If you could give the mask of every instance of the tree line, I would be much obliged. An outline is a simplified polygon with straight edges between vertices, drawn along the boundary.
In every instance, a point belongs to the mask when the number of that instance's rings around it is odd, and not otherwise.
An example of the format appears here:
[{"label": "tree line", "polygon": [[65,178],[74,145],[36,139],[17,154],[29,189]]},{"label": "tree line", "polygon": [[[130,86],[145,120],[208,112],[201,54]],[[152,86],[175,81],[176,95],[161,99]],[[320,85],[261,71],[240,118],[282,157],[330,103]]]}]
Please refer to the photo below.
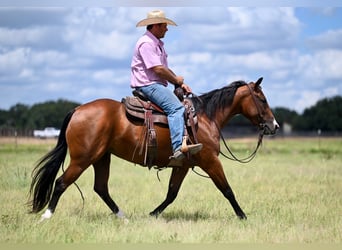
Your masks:
[{"label": "tree line", "polygon": [[342,131],[342,96],[336,96],[331,98],[325,98],[320,100],[313,106],[304,110],[303,114],[301,115],[293,111],[290,111],[284,108],[275,108],[274,112],[275,112],[277,120],[284,125],[285,122],[292,125],[294,130],[301,131],[314,131],[319,130],[331,132],[338,132]]},{"label": "tree line", "polygon": [[80,105],[80,103],[70,101],[62,99],[55,101],[49,101],[42,103],[38,103],[31,106],[19,103],[13,106],[8,110],[0,110],[0,129],[5,130],[13,129],[18,130],[27,130],[42,129],[46,127],[52,127],[59,128],[61,125],[67,113],[74,108]]},{"label": "tree line", "polygon": [[[31,130],[38,129],[42,129],[46,127],[60,127],[65,116],[69,111],[81,104],[76,102],[60,99],[56,101],[49,101],[42,103],[35,104],[31,106],[19,103],[13,106],[8,110],[0,110],[0,129]],[[303,114],[299,114],[295,111],[282,107],[277,107],[272,110],[277,120],[282,128],[286,123],[291,126],[293,131],[314,131],[321,130],[327,132],[342,132],[342,96],[336,96],[331,98],[325,98],[320,100],[313,106],[304,110]],[[230,121],[229,126],[242,127],[250,126],[250,122],[241,116],[238,116]]]},{"label": "tree line", "polygon": [[[302,114],[299,114],[295,111],[287,108],[281,107],[277,107],[272,109],[274,115],[282,130],[283,130],[285,126],[291,126],[292,131],[303,132],[318,131],[327,132],[331,134],[338,132],[342,132],[342,96],[336,96],[334,97],[321,99],[314,105],[312,107],[306,108]],[[249,122],[248,120],[241,116],[234,118],[231,124],[233,126],[248,126]]]}]

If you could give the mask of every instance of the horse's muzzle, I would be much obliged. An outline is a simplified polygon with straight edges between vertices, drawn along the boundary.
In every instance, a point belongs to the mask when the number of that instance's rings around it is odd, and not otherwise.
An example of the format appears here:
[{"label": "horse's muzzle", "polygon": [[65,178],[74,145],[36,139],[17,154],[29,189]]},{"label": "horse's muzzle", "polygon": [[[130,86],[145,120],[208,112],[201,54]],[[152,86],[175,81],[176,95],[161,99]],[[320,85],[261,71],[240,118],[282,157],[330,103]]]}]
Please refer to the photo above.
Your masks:
[{"label": "horse's muzzle", "polygon": [[263,123],[259,125],[260,130],[261,130],[264,135],[274,135],[276,132],[280,127],[276,120],[274,118],[272,121]]}]

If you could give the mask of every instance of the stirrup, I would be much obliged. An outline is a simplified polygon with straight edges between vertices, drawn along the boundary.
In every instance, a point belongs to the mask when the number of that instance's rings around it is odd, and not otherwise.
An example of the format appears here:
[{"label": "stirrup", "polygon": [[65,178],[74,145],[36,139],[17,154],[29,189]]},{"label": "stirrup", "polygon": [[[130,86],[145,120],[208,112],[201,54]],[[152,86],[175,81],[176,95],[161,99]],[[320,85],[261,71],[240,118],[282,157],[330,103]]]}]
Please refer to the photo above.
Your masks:
[{"label": "stirrup", "polygon": [[183,139],[181,148],[181,152],[185,153],[189,153],[188,152],[192,155],[197,153],[202,149],[203,145],[200,143],[196,144],[192,144],[188,145],[187,142],[187,136],[184,136]]}]

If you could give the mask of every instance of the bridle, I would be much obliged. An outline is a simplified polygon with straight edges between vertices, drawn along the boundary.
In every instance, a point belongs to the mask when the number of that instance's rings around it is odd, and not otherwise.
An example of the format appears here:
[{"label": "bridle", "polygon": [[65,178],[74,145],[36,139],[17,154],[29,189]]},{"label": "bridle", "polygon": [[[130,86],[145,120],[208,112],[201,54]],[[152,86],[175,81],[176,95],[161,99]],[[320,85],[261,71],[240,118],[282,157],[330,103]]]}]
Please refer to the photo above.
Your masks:
[{"label": "bridle", "polygon": [[255,156],[260,146],[261,146],[264,133],[265,129],[266,129],[266,125],[263,118],[263,113],[262,115],[260,104],[259,104],[257,99],[253,92],[252,87],[248,84],[246,84],[249,90],[256,108],[258,112],[259,128],[259,136],[257,145],[254,151],[247,157],[241,159],[237,158],[230,148],[226,142],[220,129],[216,123],[215,121],[215,124],[219,132],[221,138],[225,147],[229,153],[231,155],[229,156],[225,154],[220,150],[219,153],[226,158],[230,160],[236,161],[242,163],[247,163],[251,161]]},{"label": "bridle", "polygon": [[256,108],[258,112],[259,128],[263,132],[265,130],[266,126],[265,121],[264,123],[263,112],[262,113],[260,105],[250,85],[248,83],[247,86],[249,90],[251,95]]},{"label": "bridle", "polygon": [[[258,112],[259,128],[259,135],[257,145],[254,151],[247,157],[240,159],[237,157],[235,155],[229,147],[219,127],[215,121],[214,123],[217,129],[225,147],[229,153],[231,155],[229,156],[225,154],[220,150],[219,151],[220,154],[227,159],[239,162],[240,163],[248,163],[252,160],[253,160],[256,155],[256,154],[262,143],[262,141],[266,127],[261,110],[261,108],[257,100],[256,96],[255,96],[251,87],[249,84],[246,84],[249,90],[252,97],[254,103]],[[202,174],[196,171],[195,170],[193,166],[192,171],[198,175],[205,178],[211,178],[208,176],[202,175]]]},{"label": "bridle", "polygon": [[[253,160],[256,155],[258,150],[261,146],[264,133],[266,126],[264,122],[263,121],[263,116],[261,111],[261,107],[259,105],[255,95],[254,94],[252,89],[249,84],[246,84],[249,90],[252,97],[254,103],[258,112],[259,126],[259,135],[257,145],[254,151],[247,157],[241,159],[237,158],[230,148],[226,142],[226,141],[219,127],[216,122],[214,122],[217,129],[225,147],[228,152],[229,152],[230,156],[225,154],[220,150],[219,151],[220,154],[227,159],[239,162],[240,163],[248,163],[252,160]],[[202,175],[202,174],[196,171],[195,170],[193,166],[192,171],[198,175],[205,178],[211,178],[208,176]]]}]

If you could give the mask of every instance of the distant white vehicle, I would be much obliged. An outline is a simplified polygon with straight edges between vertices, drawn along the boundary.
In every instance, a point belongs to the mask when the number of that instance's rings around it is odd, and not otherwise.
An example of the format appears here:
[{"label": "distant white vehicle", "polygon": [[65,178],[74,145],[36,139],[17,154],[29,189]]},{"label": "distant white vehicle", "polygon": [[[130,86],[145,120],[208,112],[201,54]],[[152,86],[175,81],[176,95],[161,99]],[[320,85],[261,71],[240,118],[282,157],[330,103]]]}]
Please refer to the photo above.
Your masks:
[{"label": "distant white vehicle", "polygon": [[34,137],[43,138],[55,138],[59,136],[60,132],[61,131],[57,129],[52,127],[47,127],[43,130],[34,130],[33,133]]}]

